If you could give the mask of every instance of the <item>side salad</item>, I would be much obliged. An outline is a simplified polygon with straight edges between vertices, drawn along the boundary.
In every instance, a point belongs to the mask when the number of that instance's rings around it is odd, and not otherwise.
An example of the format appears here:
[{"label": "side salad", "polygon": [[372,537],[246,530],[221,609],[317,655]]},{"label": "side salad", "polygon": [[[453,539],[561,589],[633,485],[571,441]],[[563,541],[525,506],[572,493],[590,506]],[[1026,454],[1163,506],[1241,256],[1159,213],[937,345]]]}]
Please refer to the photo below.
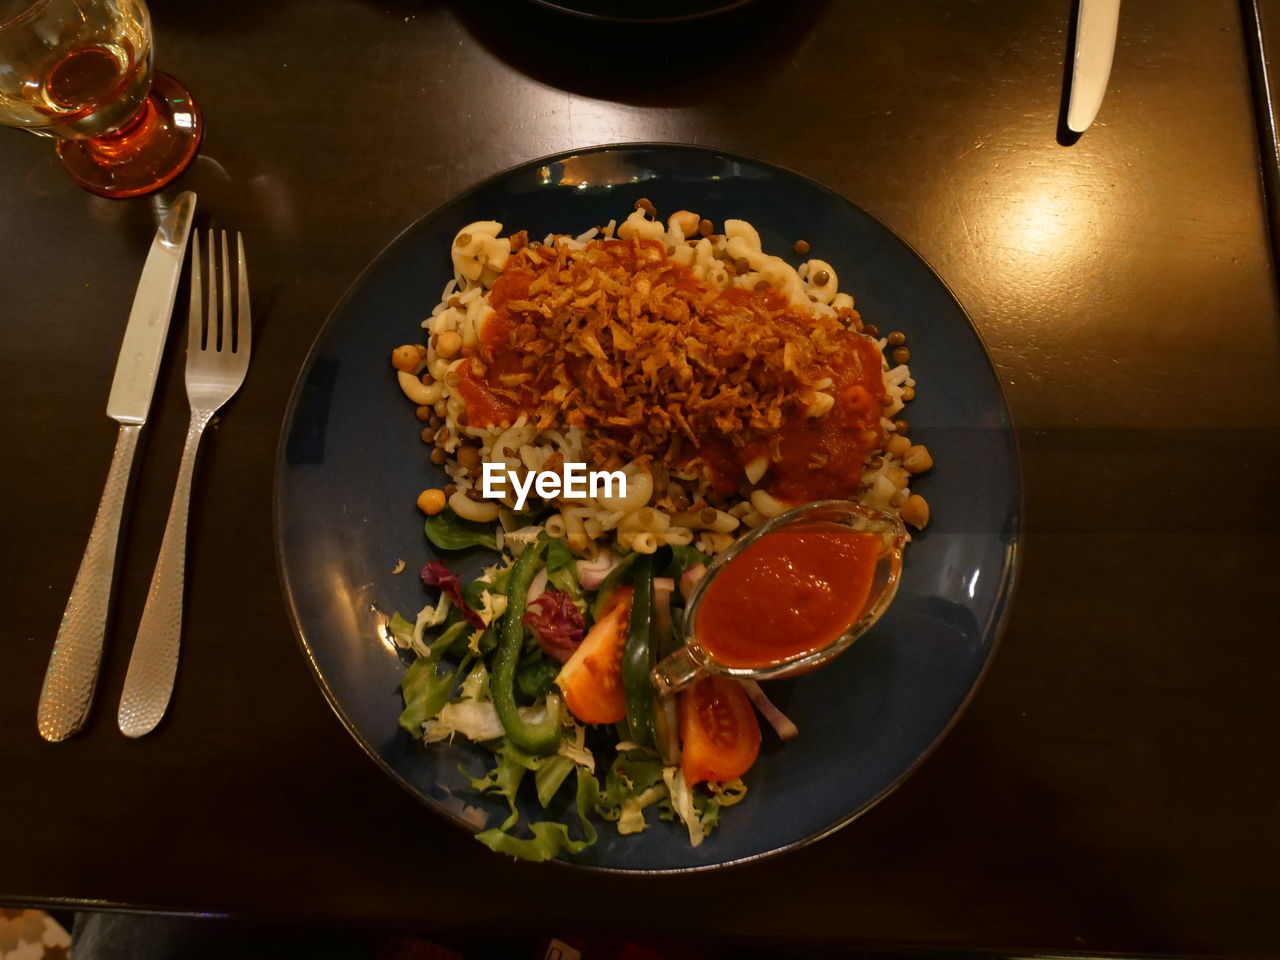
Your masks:
[{"label": "side salad", "polygon": [[[655,662],[681,645],[684,604],[710,558],[689,546],[665,546],[654,554],[602,552],[592,560],[578,559],[533,517],[504,511],[498,528],[470,522],[447,510],[426,519],[426,536],[444,553],[479,546],[498,551],[500,559],[467,584],[442,561],[429,561],[419,576],[439,596],[409,620],[397,613],[387,624],[392,641],[413,659],[403,676],[401,728],[428,744],[461,737],[485,747],[493,761],[482,777],[467,777],[476,792],[501,798],[509,809],[504,821],[479,833],[476,839],[497,852],[537,862],[579,852],[596,842],[603,824],[623,835],[638,834],[662,820],[680,823],[695,847],[717,827],[722,810],[743,800],[747,790],[742,778],[757,758],[762,738],[753,703],[784,740],[797,732],[754,683],[709,676],[674,697],[659,697],[649,679]],[[525,821],[517,799],[524,791],[546,818]]]}]

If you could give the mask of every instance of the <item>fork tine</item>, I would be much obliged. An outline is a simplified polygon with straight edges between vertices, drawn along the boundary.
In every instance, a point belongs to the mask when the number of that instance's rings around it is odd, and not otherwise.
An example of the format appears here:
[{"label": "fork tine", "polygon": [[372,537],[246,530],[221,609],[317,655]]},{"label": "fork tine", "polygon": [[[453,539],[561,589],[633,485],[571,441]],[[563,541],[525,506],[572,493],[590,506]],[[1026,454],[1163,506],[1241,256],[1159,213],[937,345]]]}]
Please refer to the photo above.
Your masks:
[{"label": "fork tine", "polygon": [[251,346],[251,319],[247,267],[243,239],[241,234],[238,230],[236,235],[237,249],[238,305],[236,320],[236,352],[246,359]]},{"label": "fork tine", "polygon": [[220,326],[218,316],[216,292],[216,280],[214,231],[211,227],[207,233],[207,252],[208,278],[206,283],[207,299],[207,334],[205,342],[205,349],[216,350],[218,346],[218,339],[220,332]]},{"label": "fork tine", "polygon": [[202,284],[200,259],[201,255],[198,229],[192,233],[192,256],[190,278],[188,332],[187,351],[203,350],[203,326],[201,308]]},{"label": "fork tine", "polygon": [[220,352],[230,352],[234,349],[233,336],[233,320],[230,281],[231,264],[228,251],[227,232],[223,229],[220,233],[220,242],[222,273],[221,279],[222,301],[222,308],[220,320],[220,329],[222,336],[219,345]]}]

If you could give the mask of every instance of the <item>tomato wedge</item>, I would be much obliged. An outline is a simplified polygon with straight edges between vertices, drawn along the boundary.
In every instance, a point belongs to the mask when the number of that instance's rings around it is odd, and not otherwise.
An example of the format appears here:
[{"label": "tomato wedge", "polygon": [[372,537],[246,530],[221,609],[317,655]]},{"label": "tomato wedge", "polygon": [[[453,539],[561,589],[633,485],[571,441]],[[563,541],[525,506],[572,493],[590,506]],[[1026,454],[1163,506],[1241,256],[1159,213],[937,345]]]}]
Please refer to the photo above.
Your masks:
[{"label": "tomato wedge", "polygon": [[587,724],[607,724],[619,722],[626,717],[626,702],[623,681],[622,661],[630,613],[632,588],[624,587],[614,591],[600,616],[557,676],[556,682],[563,694],[566,705],[575,717]]},{"label": "tomato wedge", "polygon": [[704,781],[719,782],[739,777],[751,767],[758,755],[761,739],[760,729],[749,698],[740,685],[731,679],[712,676],[704,678],[680,695],[680,725],[683,755],[682,768],[685,783],[691,786]]}]

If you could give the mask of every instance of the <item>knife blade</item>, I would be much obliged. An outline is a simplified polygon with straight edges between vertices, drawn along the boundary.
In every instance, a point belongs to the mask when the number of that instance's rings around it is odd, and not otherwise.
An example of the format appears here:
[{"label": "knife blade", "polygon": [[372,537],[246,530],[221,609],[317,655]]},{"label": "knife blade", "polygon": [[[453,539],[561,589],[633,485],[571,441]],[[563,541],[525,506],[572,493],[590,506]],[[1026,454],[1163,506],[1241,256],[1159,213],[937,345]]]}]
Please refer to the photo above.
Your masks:
[{"label": "knife blade", "polygon": [[1072,132],[1081,133],[1089,127],[1095,118],[1105,95],[1113,61],[1118,25],[1120,0],[1080,0],[1077,19],[1075,45],[1067,120],[1067,126]]},{"label": "knife blade", "polygon": [[86,720],[96,686],[109,607],[119,533],[137,439],[147,417],[167,333],[196,204],[196,195],[190,191],[180,194],[162,220],[145,263],[123,339],[107,409],[108,416],[120,423],[118,438],[97,514],[56,638],[39,699],[36,722],[41,735],[50,742],[62,741],[79,730]]},{"label": "knife blade", "polygon": [[169,326],[195,208],[196,195],[188,190],[177,198],[160,224],[143,269],[118,357],[116,370],[107,406],[107,416],[122,423],[145,424]]}]

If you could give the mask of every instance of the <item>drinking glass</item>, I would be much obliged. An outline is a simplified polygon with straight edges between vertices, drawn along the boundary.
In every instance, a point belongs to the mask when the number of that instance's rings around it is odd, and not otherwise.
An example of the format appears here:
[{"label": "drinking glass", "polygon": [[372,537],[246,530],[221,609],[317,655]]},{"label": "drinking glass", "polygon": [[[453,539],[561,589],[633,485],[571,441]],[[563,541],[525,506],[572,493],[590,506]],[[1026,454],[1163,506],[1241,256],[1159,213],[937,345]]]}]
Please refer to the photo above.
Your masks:
[{"label": "drinking glass", "polygon": [[[907,532],[898,516],[849,501],[831,500],[815,502],[787,511],[740,538],[713,562],[692,592],[682,621],[686,644],[659,662],[652,672],[652,682],[660,693],[667,696],[692,684],[705,675],[714,674],[744,679],[771,679],[806,672],[823,665],[839,655],[876,623],[896,596]],[[869,595],[861,610],[828,645],[778,663],[755,667],[736,667],[720,663],[698,641],[698,615],[701,602],[721,571],[762,537],[782,535],[796,528],[830,523],[881,538]],[[749,557],[740,562],[753,562]]]},{"label": "drinking glass", "polygon": [[64,167],[79,185],[107,197],[129,197],[157,190],[178,175],[196,155],[202,133],[200,110],[185,87],[171,76],[154,70],[150,16],[143,0],[0,0],[0,123],[58,139],[57,150]]}]

